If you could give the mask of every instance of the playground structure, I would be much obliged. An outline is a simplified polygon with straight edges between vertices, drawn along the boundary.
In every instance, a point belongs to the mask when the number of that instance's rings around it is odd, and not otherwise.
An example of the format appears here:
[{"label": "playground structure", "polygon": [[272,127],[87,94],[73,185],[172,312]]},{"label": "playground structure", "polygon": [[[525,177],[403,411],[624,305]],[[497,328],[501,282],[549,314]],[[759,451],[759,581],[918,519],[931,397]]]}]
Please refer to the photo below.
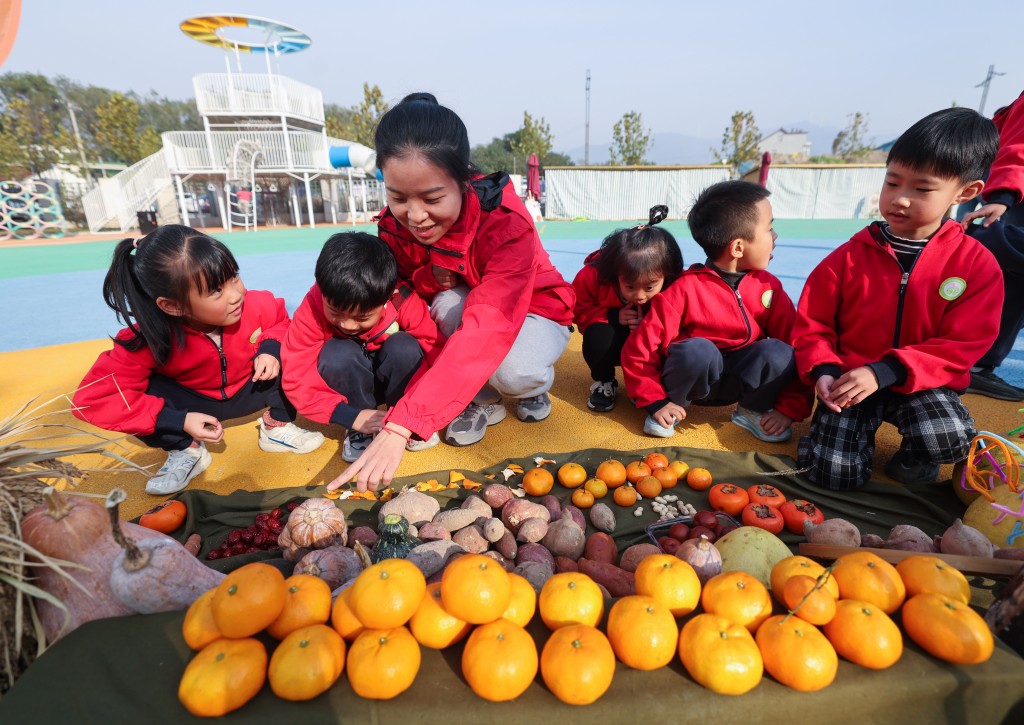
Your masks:
[{"label": "playground structure", "polygon": [[[255,230],[261,225],[289,223],[314,227],[318,219],[330,223],[367,221],[383,204],[383,192],[372,148],[327,135],[322,93],[317,89],[274,72],[270,61],[308,48],[312,41],[304,32],[277,21],[246,15],[216,15],[190,18],[181,23],[181,29],[188,37],[224,51],[226,73],[200,73],[193,78],[196,101],[205,130],[162,133],[163,149],[104,181],[82,198],[90,231],[114,229],[124,232],[139,226],[139,212],[156,211],[158,222]],[[244,54],[265,56],[266,73],[242,73],[241,58]],[[263,35],[257,43],[227,37],[228,31],[242,27]]]},{"label": "playground structure", "polygon": [[0,181],[0,241],[58,237],[63,236],[64,218],[57,193],[52,186],[42,181],[33,180],[24,184],[14,181]]}]

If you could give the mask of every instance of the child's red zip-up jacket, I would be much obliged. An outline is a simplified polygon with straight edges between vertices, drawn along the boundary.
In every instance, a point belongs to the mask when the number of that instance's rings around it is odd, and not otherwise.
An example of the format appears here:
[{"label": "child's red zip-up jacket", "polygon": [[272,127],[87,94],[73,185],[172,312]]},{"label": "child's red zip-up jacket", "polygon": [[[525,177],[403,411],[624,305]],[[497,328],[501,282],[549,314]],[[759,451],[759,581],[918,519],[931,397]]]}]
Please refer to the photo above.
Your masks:
[{"label": "child's red zip-up jacket", "polygon": [[[163,398],[145,394],[152,373],[162,375],[195,392],[216,399],[226,400],[235,395],[253,376],[253,359],[264,352],[280,359],[280,344],[288,328],[289,320],[284,301],[266,290],[246,290],[240,321],[222,329],[221,349],[205,334],[186,326],[184,349],[173,347],[169,360],[158,366],[147,346],[133,352],[118,344],[100,355],[83,380],[73,398],[74,415],[100,428],[135,435],[149,435],[157,430],[182,431],[187,410],[172,409]],[[117,334],[119,340],[128,340],[133,336],[126,327]]]},{"label": "child's red zip-up jacket", "polygon": [[1021,202],[1024,195],[1024,93],[1012,103],[995,114],[993,121],[999,131],[999,149],[982,193],[984,203],[1002,203],[1009,207]]},{"label": "child's red zip-up jacket", "polygon": [[[427,305],[409,286],[402,283],[385,306],[379,320],[371,329],[357,336],[350,336],[343,333],[329,321],[324,312],[322,292],[316,283],[312,286],[296,311],[282,346],[283,374],[283,389],[290,402],[305,416],[320,423],[336,423],[346,426],[347,397],[330,387],[323,379],[318,370],[319,356],[325,342],[333,338],[353,339],[370,352],[376,352],[392,334],[403,331],[414,337],[422,348],[428,365],[433,364],[445,340],[430,315]],[[424,370],[422,365],[417,376]]]},{"label": "child's red zip-up jacket", "polygon": [[620,310],[624,304],[619,294],[618,285],[601,279],[594,262],[600,257],[600,250],[596,250],[585,258],[584,265],[574,279],[572,285],[576,294],[576,301],[574,311],[574,322],[582,332],[595,323],[608,323],[611,310]]},{"label": "child's red zip-up jacket", "polygon": [[909,393],[944,386],[960,391],[968,386],[970,367],[988,350],[997,335],[1003,299],[1001,272],[992,254],[952,220],[947,220],[921,251],[910,273],[905,274],[881,232],[880,223],[872,223],[830,254],[810,273],[799,302],[798,317],[793,330],[798,371],[805,383],[814,384],[812,370],[819,365],[837,365],[842,372],[893,357],[907,370],[906,381],[891,388],[898,393]]},{"label": "child's red zip-up jacket", "polygon": [[528,212],[504,173],[475,179],[463,197],[460,217],[444,237],[430,247],[417,242],[386,208],[379,218],[378,234],[396,254],[401,279],[409,280],[416,291],[428,301],[443,289],[432,275],[433,264],[457,272],[471,289],[463,310],[462,326],[448,339],[438,359],[407,392],[402,401],[390,411],[387,418],[425,438],[446,426],[465,408],[506,357],[529,312],[567,326],[571,324],[575,293],[551,262]]},{"label": "child's red zip-up jacket", "polygon": [[[752,270],[743,276],[736,291],[714,270],[701,264],[693,264],[668,288],[653,298],[650,310],[633,333],[628,337],[620,358],[627,392],[640,408],[669,399],[660,377],[671,343],[693,338],[706,338],[724,353],[736,351],[756,341],[770,337],[792,344],[791,330],[796,314],[794,306],[779,280],[767,271]],[[804,385],[789,385],[781,394],[774,408],[796,421],[809,415],[811,400]]]}]

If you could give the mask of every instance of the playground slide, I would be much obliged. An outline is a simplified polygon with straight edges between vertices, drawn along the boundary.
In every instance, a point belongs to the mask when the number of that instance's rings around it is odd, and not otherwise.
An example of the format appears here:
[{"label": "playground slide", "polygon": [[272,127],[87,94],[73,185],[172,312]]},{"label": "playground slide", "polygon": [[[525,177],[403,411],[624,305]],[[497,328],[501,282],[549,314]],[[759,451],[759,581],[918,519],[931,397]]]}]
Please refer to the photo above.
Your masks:
[{"label": "playground slide", "polygon": [[334,168],[343,168],[348,167],[361,169],[371,176],[381,179],[382,175],[376,166],[376,155],[375,151],[361,144],[354,143],[347,146],[333,146],[329,148],[329,161]]}]

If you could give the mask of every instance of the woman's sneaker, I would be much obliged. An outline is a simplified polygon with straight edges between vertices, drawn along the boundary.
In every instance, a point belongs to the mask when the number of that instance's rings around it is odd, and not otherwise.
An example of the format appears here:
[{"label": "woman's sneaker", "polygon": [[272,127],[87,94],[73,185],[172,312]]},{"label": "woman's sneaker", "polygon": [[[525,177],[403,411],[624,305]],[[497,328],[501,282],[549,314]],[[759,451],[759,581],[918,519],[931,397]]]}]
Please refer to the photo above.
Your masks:
[{"label": "woman's sneaker", "polygon": [[[772,443],[779,443],[789,441],[792,435],[792,428],[788,428],[779,434],[769,434],[761,427],[760,420],[764,414],[738,406],[732,413],[732,422],[750,433],[756,438],[762,441]],[[766,413],[774,409],[769,409]]]},{"label": "woman's sneaker", "polygon": [[615,405],[617,393],[617,381],[613,379],[610,381],[598,381],[593,383],[589,388],[590,394],[587,404],[589,409],[599,412],[607,412],[612,410]]},{"label": "woman's sneaker", "polygon": [[645,434],[658,437],[667,438],[671,437],[676,434],[675,427],[667,427],[663,426],[651,416],[648,416],[644,423],[643,430]]},{"label": "woman's sneaker", "polygon": [[543,420],[549,416],[551,412],[551,403],[549,395],[545,392],[537,396],[519,399],[516,407],[517,417],[524,422],[538,422]]},{"label": "woman's sneaker", "polygon": [[366,449],[372,441],[374,436],[370,434],[364,434],[354,430],[350,430],[345,437],[342,450],[342,459],[350,463],[356,461]]},{"label": "woman's sneaker", "polygon": [[167,495],[175,493],[185,488],[191,480],[208,468],[212,460],[211,455],[201,442],[198,446],[170,452],[165,463],[148,482],[145,489],[147,494],[156,495]]},{"label": "woman's sneaker", "polygon": [[435,431],[428,439],[422,440],[410,439],[405,446],[406,450],[412,452],[417,452],[431,448],[439,444],[440,439],[437,433]]},{"label": "woman's sneaker", "polygon": [[322,433],[303,429],[290,422],[284,425],[268,428],[263,419],[260,419],[259,444],[260,449],[267,452],[288,452],[303,454],[311,452],[319,448],[323,443],[325,439]]},{"label": "woman's sneaker", "polygon": [[457,416],[447,427],[445,441],[451,445],[458,446],[466,446],[479,442],[484,437],[487,427],[501,422],[506,416],[506,411],[503,403],[500,401],[484,405],[480,405],[471,402],[464,411]]}]

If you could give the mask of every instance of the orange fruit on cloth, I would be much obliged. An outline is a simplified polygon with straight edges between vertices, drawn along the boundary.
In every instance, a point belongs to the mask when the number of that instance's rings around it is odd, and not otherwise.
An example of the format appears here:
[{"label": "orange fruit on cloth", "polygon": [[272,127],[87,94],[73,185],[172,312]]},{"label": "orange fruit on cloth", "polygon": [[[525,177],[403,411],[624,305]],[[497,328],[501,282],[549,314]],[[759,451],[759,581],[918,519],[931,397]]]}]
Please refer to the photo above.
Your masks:
[{"label": "orange fruit on cloth", "polygon": [[669,463],[668,469],[676,474],[677,480],[681,481],[685,481],[691,466],[681,460],[675,460]]},{"label": "orange fruit on cloth", "polygon": [[661,484],[663,489],[674,488],[678,482],[678,477],[670,468],[660,468],[653,471],[652,476],[656,478]]},{"label": "orange fruit on cloth", "polygon": [[620,486],[614,490],[613,497],[614,502],[620,506],[627,507],[631,506],[637,502],[637,492],[633,486]]},{"label": "orange fruit on cloth", "polygon": [[462,658],[462,672],[471,688],[478,696],[493,702],[501,702],[514,699],[526,691],[536,676],[540,664],[536,645],[531,635],[522,627],[506,619],[499,619],[493,622],[479,626],[471,634],[464,648]]},{"label": "orange fruit on cloth", "polygon": [[815,578],[803,575],[797,575],[787,580],[783,592],[783,602],[789,611],[799,618],[817,626],[825,625],[836,615],[836,600],[824,586],[816,588],[818,582]]},{"label": "orange fruit on cloth", "polygon": [[854,600],[845,599],[837,601],[835,616],[824,626],[823,631],[840,656],[856,664],[873,669],[884,669],[896,663],[901,657],[903,650],[903,637],[896,623],[876,605]]},{"label": "orange fruit on cloth", "polygon": [[664,454],[657,452],[651,452],[644,457],[643,462],[653,471],[660,469],[667,468],[669,464],[669,459]]},{"label": "orange fruit on cloth", "polygon": [[732,571],[718,574],[706,582],[701,593],[701,603],[705,612],[722,616],[735,623],[745,627],[753,634],[772,614],[772,603],[770,595],[762,583],[756,577],[741,571]]},{"label": "orange fruit on cloth", "polygon": [[619,599],[610,609],[606,629],[609,641],[617,658],[629,667],[640,670],[651,670],[660,668],[670,663],[675,654],[679,637],[679,630],[671,611],[652,597],[637,595],[630,595]]},{"label": "orange fruit on cloth", "polygon": [[276,567],[260,562],[255,562],[243,566],[228,574],[217,587],[211,603],[211,608],[217,627],[225,637],[234,638],[250,637],[266,628],[279,616],[286,602],[286,594],[283,575]]},{"label": "orange fruit on cloth", "polygon": [[693,490],[702,491],[706,490],[711,487],[713,481],[712,474],[706,468],[692,468],[687,472],[686,481],[687,485]]},{"label": "orange fruit on cloth", "polygon": [[286,579],[284,583],[286,594],[285,605],[278,617],[267,628],[267,632],[276,639],[283,639],[295,630],[315,624],[325,624],[331,617],[332,606],[330,586],[321,578],[306,574],[297,574]]},{"label": "orange fruit on cloth", "polygon": [[580,624],[595,626],[599,623],[604,612],[604,600],[600,588],[589,576],[578,572],[563,572],[550,577],[543,586],[538,598],[538,606],[542,620],[549,629],[554,630],[571,625]]},{"label": "orange fruit on cloth", "polygon": [[906,588],[896,568],[873,553],[864,551],[841,555],[837,559],[832,573],[838,584],[840,598],[861,600],[877,605],[887,614],[891,614],[900,608],[906,596]]},{"label": "orange fruit on cloth", "polygon": [[409,629],[419,644],[432,649],[443,649],[464,639],[472,629],[472,625],[450,614],[444,609],[441,599],[441,585],[439,581],[427,585],[426,592],[418,608],[409,621]]},{"label": "orange fruit on cloth", "polygon": [[178,698],[188,711],[197,717],[218,717],[241,707],[259,692],[266,679],[268,658],[264,644],[253,638],[228,639],[221,638],[203,648],[187,665],[178,687]]},{"label": "orange fruit on cloth", "polygon": [[441,582],[441,599],[444,609],[455,617],[472,624],[484,624],[500,618],[508,606],[512,595],[512,583],[507,572],[496,560],[481,554],[465,554],[446,565]]},{"label": "orange fruit on cloth", "polygon": [[605,482],[598,478],[591,478],[584,483],[584,490],[592,494],[595,499],[604,498],[607,494],[609,489]]},{"label": "orange fruit on cloth", "polygon": [[836,651],[828,640],[817,628],[801,619],[787,615],[776,615],[768,619],[758,628],[755,639],[763,659],[765,670],[782,684],[799,691],[817,691],[831,684],[835,677],[838,667],[838,657]]},{"label": "orange fruit on cloth", "polygon": [[956,664],[976,664],[989,660],[994,648],[994,641],[991,632],[983,618],[967,605],[940,594],[922,593],[910,598],[903,606],[902,613],[903,627],[912,640],[935,657]]},{"label": "orange fruit on cloth", "polygon": [[541,653],[540,664],[541,675],[548,689],[562,702],[575,705],[587,705],[599,699],[611,685],[616,665],[615,655],[607,637],[595,627],[578,624],[558,628],[548,639]]},{"label": "orange fruit on cloth", "polygon": [[342,637],[332,628],[323,624],[316,624],[297,629],[288,634],[276,648],[270,660],[268,677],[271,688],[278,697],[291,701],[305,701],[316,697],[331,687],[341,674],[345,665],[346,646]]},{"label": "orange fruit on cloth", "polygon": [[[770,584],[772,593],[778,602],[783,603],[783,591],[786,580],[795,575],[805,575],[816,579],[827,570],[819,563],[807,557],[797,555],[784,558],[775,564],[770,575]],[[839,587],[834,577],[830,575],[825,582],[825,586],[832,594],[835,599],[839,599]]]},{"label": "orange fruit on cloth", "polygon": [[916,555],[905,558],[896,564],[896,569],[905,585],[907,598],[926,592],[941,594],[968,605],[971,597],[970,585],[965,576],[953,566],[936,557],[927,555]]},{"label": "orange fruit on cloth", "polygon": [[586,509],[591,507],[594,505],[595,499],[594,495],[589,491],[582,488],[578,488],[573,493],[571,497],[572,504],[581,509]]},{"label": "orange fruit on cloth", "polygon": [[511,598],[508,606],[501,617],[525,628],[532,619],[536,611],[537,605],[537,594],[530,583],[523,577],[514,573],[509,573],[512,589]]},{"label": "orange fruit on cloth", "polygon": [[352,590],[350,585],[336,596],[332,609],[331,618],[331,626],[347,641],[353,641],[365,628],[356,616],[351,608],[350,601]]},{"label": "orange fruit on cloth", "polygon": [[554,477],[547,469],[541,468],[533,468],[524,473],[522,481],[522,485],[527,494],[533,496],[543,496],[548,494],[552,490],[554,483]]},{"label": "orange fruit on cloth", "polygon": [[615,489],[626,483],[627,479],[626,467],[619,461],[615,459],[608,459],[600,464],[596,471],[595,476],[605,482],[609,488]]},{"label": "orange fruit on cloth", "polygon": [[587,477],[587,473],[583,466],[577,463],[571,462],[563,464],[558,470],[557,475],[558,482],[563,486],[567,488],[576,488],[583,484]]},{"label": "orange fruit on cloth", "polygon": [[421,571],[412,563],[404,559],[386,559],[363,570],[352,585],[348,603],[356,617],[367,629],[389,629],[405,625],[418,608],[426,590],[426,581]]},{"label": "orange fruit on cloth", "polygon": [[653,475],[649,475],[641,478],[634,483],[638,494],[647,499],[653,499],[661,494],[663,486],[659,479]]},{"label": "orange fruit on cloth", "polygon": [[627,481],[634,484],[643,477],[650,476],[652,472],[649,466],[642,461],[631,461],[625,468]]},{"label": "orange fruit on cloth", "polygon": [[367,699],[390,699],[402,693],[411,686],[420,668],[422,655],[419,644],[405,626],[387,629],[366,630],[357,637],[348,650],[346,665],[349,682],[356,694]]},{"label": "orange fruit on cloth", "polygon": [[634,574],[637,594],[650,596],[668,608],[674,617],[680,617],[690,613],[695,609],[701,597],[701,584],[696,572],[690,564],[672,555],[666,554],[655,554],[646,557],[641,561]]},{"label": "orange fruit on cloth", "polygon": [[678,649],[681,661],[691,676],[697,683],[718,694],[740,695],[754,688],[762,680],[764,666],[760,651],[753,637],[746,628],[718,615],[702,613],[689,620],[683,627],[680,634]]},{"label": "orange fruit on cloth", "polygon": [[216,587],[209,590],[196,599],[188,608],[182,626],[182,632],[185,643],[192,649],[198,651],[223,636],[216,624],[212,611],[212,602]]}]

